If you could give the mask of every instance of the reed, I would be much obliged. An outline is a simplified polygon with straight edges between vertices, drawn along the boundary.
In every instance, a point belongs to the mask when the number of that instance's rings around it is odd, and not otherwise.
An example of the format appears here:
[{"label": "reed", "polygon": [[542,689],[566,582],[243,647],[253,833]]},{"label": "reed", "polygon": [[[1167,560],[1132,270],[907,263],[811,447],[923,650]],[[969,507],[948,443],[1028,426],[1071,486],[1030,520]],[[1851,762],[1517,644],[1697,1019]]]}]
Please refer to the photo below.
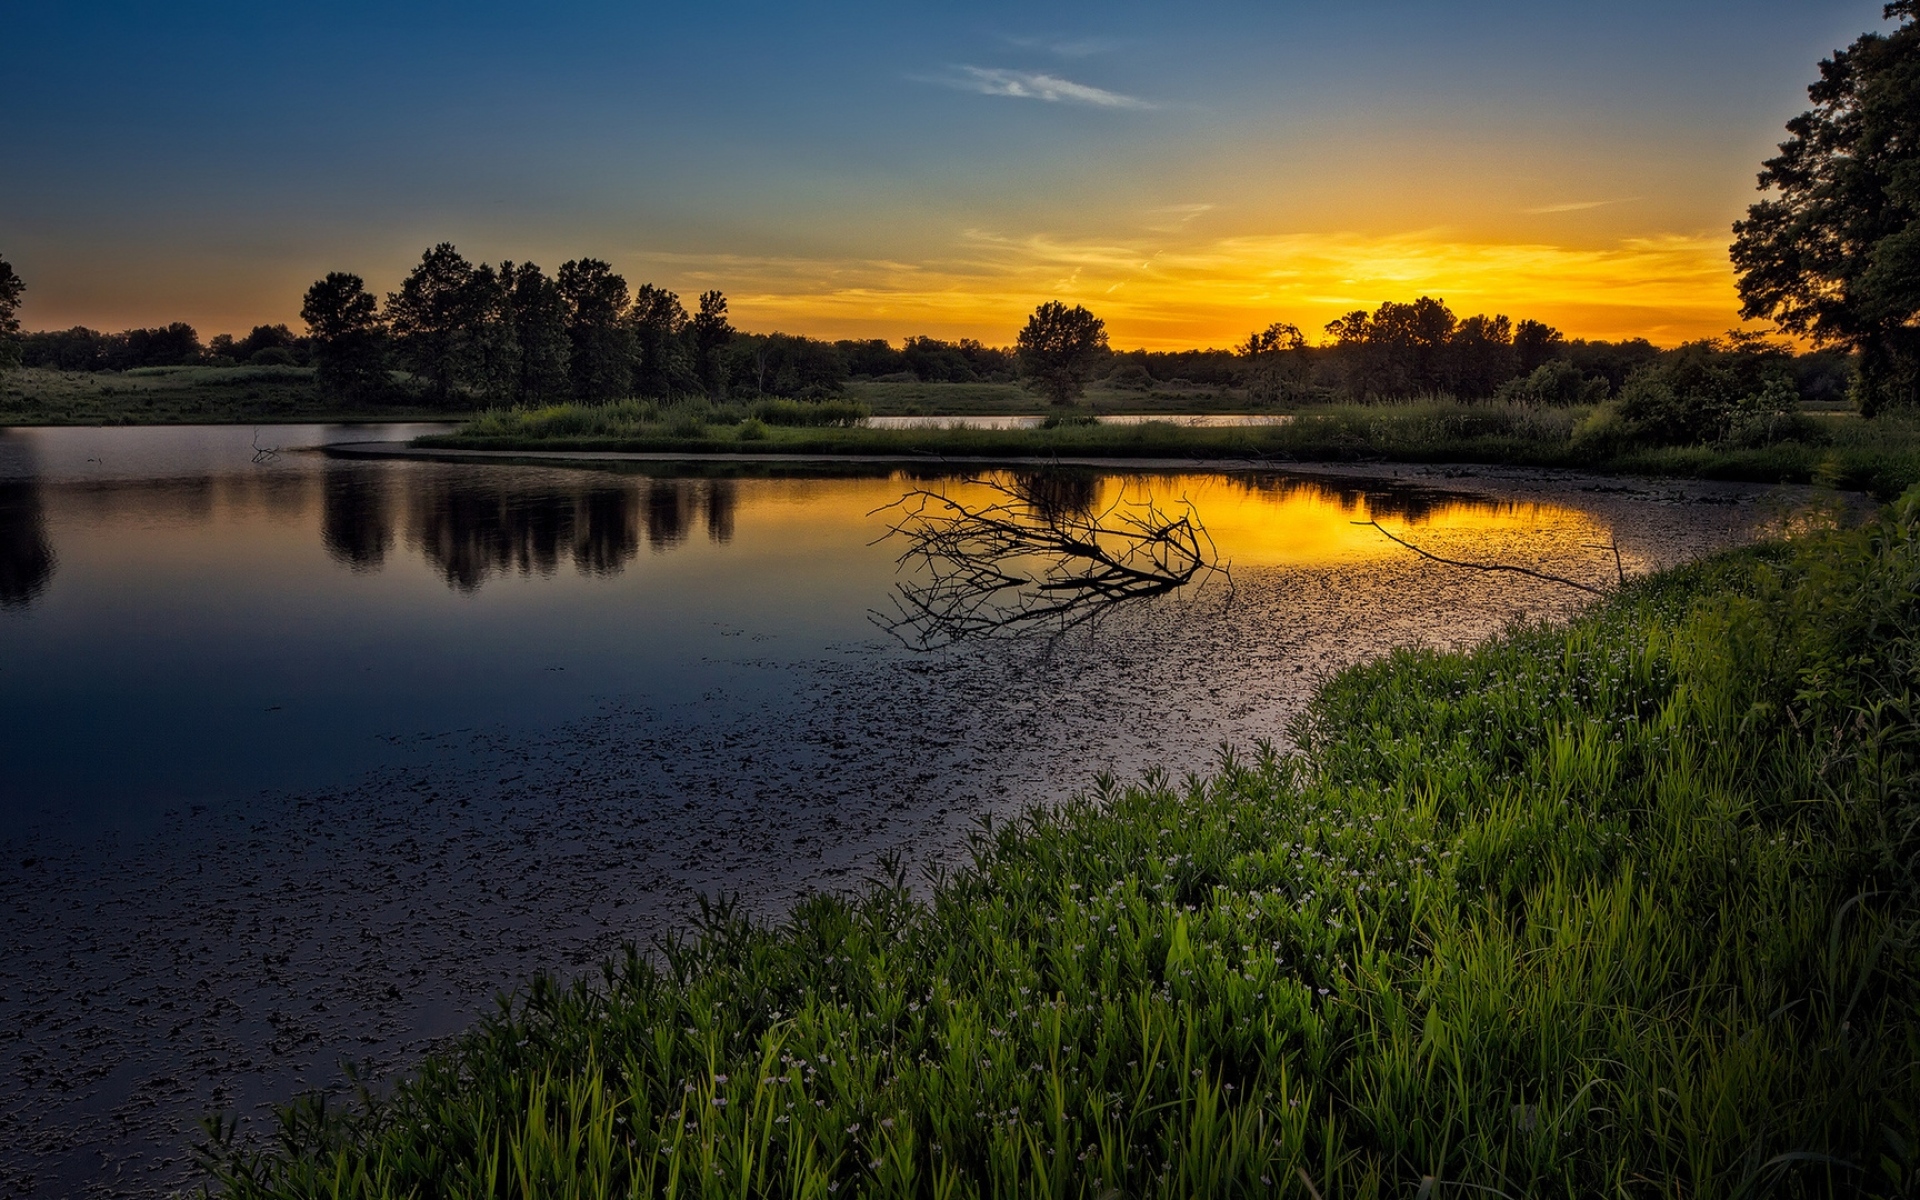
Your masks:
[{"label": "reed", "polygon": [[775,925],[748,922],[725,900],[705,905],[698,929],[570,985],[543,977],[385,1096],[288,1107],[272,1146],[243,1147],[224,1126],[205,1152],[211,1190],[234,1197],[991,1196],[1912,1196],[1920,1164],[1920,790],[1920,491],[1865,529],[1819,531],[1636,582],[1565,626],[1523,625],[1467,653],[1405,650],[1332,679],[1293,731],[1295,750],[1228,751],[1206,777],[1098,778],[1078,801],[980,831],[966,867],[910,886],[896,862],[857,895],[810,897]]}]

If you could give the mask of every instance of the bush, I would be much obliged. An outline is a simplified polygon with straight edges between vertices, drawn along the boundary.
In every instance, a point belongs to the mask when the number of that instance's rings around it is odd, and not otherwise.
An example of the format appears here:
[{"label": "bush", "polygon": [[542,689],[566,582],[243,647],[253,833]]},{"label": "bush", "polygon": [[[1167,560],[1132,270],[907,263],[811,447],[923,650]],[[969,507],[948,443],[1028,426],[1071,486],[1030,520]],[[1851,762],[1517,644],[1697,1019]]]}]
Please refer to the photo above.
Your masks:
[{"label": "bush", "polygon": [[864,423],[871,414],[867,405],[855,401],[831,399],[813,400],[770,399],[756,402],[749,411],[750,416],[768,425],[794,427],[853,427]]},{"label": "bush", "polygon": [[1508,381],[1496,390],[1496,400],[1533,407],[1585,405],[1598,403],[1607,397],[1609,386],[1605,378],[1587,376],[1569,360],[1556,359],[1538,367],[1528,375]]}]

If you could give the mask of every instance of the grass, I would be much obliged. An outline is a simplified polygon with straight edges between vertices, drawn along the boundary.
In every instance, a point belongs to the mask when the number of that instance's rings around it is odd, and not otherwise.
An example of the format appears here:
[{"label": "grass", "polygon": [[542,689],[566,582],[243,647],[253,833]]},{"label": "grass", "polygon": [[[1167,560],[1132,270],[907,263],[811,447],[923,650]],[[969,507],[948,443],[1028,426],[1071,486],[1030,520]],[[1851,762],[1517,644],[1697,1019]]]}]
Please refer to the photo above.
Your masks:
[{"label": "grass", "polygon": [[739,426],[744,408],[640,403],[488,411],[453,435],[422,440],[422,445],[483,450],[579,449],[700,454],[736,452],[812,455],[942,456],[951,458],[1068,457],[1247,459],[1270,461],[1476,463],[1568,468],[1611,473],[1829,485],[1866,491],[1884,501],[1920,482],[1920,422],[1910,416],[1887,416],[1871,421],[1834,413],[1808,417],[1817,438],[1762,446],[1639,447],[1615,444],[1582,428],[1586,411],[1430,400],[1400,404],[1324,406],[1299,410],[1288,425],[1209,429],[1158,423],[1124,426],[1061,423],[1052,428],[1020,430],[761,427],[743,440]]},{"label": "grass", "polygon": [[0,425],[103,425],[262,422],[333,420],[460,419],[469,414],[438,412],[407,406],[347,406],[319,399],[314,393],[311,368],[271,366],[223,367],[146,367],[120,372],[82,373],[36,368],[0,373]]},{"label": "grass", "polygon": [[776,925],[753,924],[716,902],[695,934],[609,964],[594,982],[540,981],[384,1097],[290,1106],[273,1147],[251,1152],[217,1139],[208,1150],[212,1188],[233,1197],[1014,1196],[1913,1196],[1920,1164],[1920,959],[1915,942],[1920,853],[1920,492],[1868,529],[1820,532],[1637,582],[1565,627],[1521,626],[1469,653],[1406,650],[1333,678],[1294,731],[1297,752],[1224,753],[1210,776],[1097,782],[1083,800],[981,832],[970,865],[917,890],[892,869],[858,895],[811,897]]},{"label": "grass", "polygon": [[[991,415],[1032,414],[1048,408],[1046,399],[1017,383],[956,383],[855,380],[845,384],[848,398],[868,407],[875,415]],[[1186,414],[1247,411],[1261,406],[1249,404],[1242,389],[1186,384],[1161,384],[1149,389],[1112,388],[1099,383],[1090,386],[1082,405],[1093,411],[1108,413],[1147,413]]]}]

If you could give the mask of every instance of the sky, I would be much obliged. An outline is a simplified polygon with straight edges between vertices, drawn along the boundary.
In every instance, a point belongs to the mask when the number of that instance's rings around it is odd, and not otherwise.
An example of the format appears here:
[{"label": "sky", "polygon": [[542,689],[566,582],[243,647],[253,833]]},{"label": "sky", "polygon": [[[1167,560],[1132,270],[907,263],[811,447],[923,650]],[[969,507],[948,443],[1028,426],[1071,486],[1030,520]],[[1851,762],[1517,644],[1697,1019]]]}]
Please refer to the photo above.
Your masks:
[{"label": "sky", "polygon": [[0,109],[0,252],[26,280],[26,328],[115,328],[188,320],[205,336],[298,319],[301,293],[327,270],[351,270],[388,292],[429,245],[449,240],[474,261],[606,258],[630,283],[725,292],[738,327],[833,337],[971,337],[1005,345],[1040,301],[1080,302],[1104,318],[1116,347],[1225,346],[1276,320],[1318,331],[1345,311],[1435,294],[1456,310],[1544,319],[1575,336],[1685,341],[1737,325],[1729,227],[1757,197],[1754,176],[1805,102],[1818,60],[1881,23],[1880,0],[1539,0],[1210,3],[542,3],[113,3],[0,0],[6,101]]}]

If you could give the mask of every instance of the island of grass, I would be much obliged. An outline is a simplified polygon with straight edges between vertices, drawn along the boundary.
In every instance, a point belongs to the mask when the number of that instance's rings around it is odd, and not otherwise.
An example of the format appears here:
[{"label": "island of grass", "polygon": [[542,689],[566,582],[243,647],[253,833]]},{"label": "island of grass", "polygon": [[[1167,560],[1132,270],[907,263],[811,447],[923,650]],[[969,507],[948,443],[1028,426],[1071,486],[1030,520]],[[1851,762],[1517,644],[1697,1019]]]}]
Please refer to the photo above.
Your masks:
[{"label": "island of grass", "polygon": [[894,870],[857,895],[812,897],[775,925],[752,924],[718,903],[694,935],[609,963],[595,981],[540,981],[385,1096],[293,1106],[270,1148],[237,1146],[224,1126],[206,1151],[212,1190],[231,1197],[972,1196],[1912,1196],[1920,1170],[1920,490],[1864,528],[1822,530],[1634,582],[1567,625],[1517,628],[1469,653],[1404,651],[1334,678],[1293,732],[1295,749],[1225,753],[1209,778],[1097,779],[1082,801],[980,833],[971,864],[914,888]]},{"label": "island of grass", "polygon": [[693,457],[706,455],[863,456],[909,459],[1179,459],[1265,463],[1314,462],[1475,463],[1758,482],[1813,483],[1865,491],[1884,501],[1920,481],[1920,419],[1898,411],[1869,419],[1847,412],[1797,412],[1774,426],[1710,439],[1684,440],[1643,436],[1607,406],[1540,407],[1500,402],[1460,402],[1444,398],[1370,404],[1326,404],[1260,413],[1277,423],[1226,427],[1195,425],[1172,419],[1122,424],[1103,421],[1089,408],[1049,412],[1037,428],[981,428],[958,425],[903,429],[871,427],[869,408],[855,401],[804,402],[788,400],[718,405],[698,399],[671,403],[644,401],[490,410],[451,433],[417,439],[422,448],[479,451],[606,451]]}]

